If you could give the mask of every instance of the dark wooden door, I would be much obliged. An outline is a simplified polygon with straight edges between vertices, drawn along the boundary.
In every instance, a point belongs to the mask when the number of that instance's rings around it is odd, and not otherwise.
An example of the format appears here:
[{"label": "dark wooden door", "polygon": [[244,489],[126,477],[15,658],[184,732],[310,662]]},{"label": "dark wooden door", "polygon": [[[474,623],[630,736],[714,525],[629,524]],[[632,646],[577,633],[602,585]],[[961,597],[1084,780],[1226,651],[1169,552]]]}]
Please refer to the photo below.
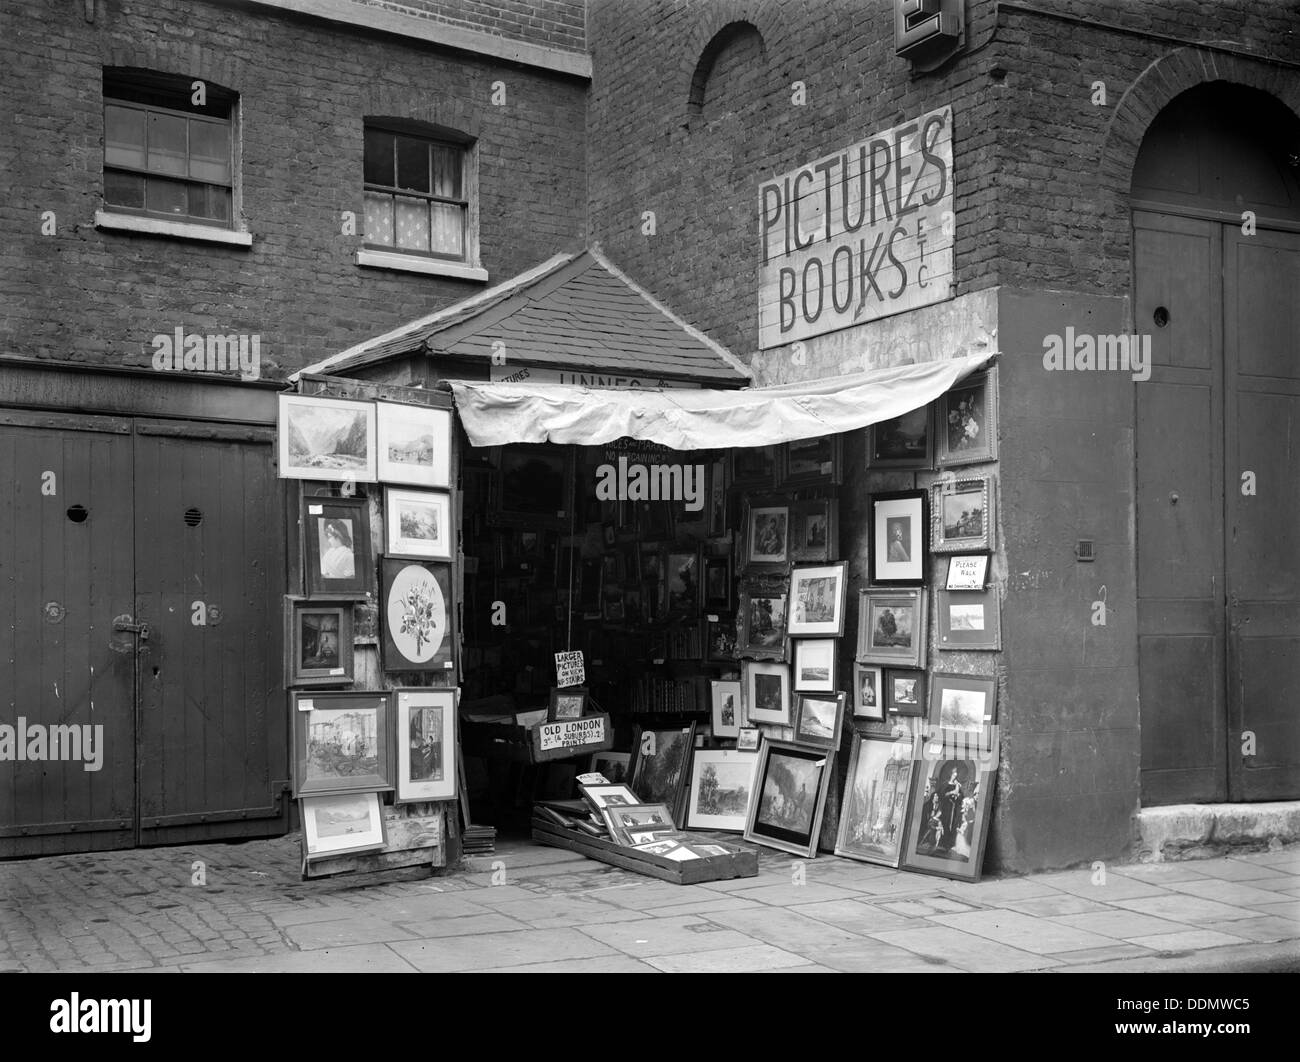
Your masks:
[{"label": "dark wooden door", "polygon": [[135,740],[136,634],[113,626],[129,625],[133,608],[133,464],[131,423],[128,419],[0,410],[0,724],[30,733],[39,731],[48,756],[50,728],[89,727],[95,749],[77,748],[66,730],[59,731],[62,746],[82,759],[28,760],[25,747],[23,760],[0,758],[0,857],[131,847],[135,842]]},{"label": "dark wooden door", "polygon": [[287,729],[283,683],[281,593],[284,577],[281,490],[272,461],[274,433],[269,429],[195,426],[143,419],[136,424],[136,613],[151,631],[142,650],[139,725],[141,844],[280,833],[286,828]]},{"label": "dark wooden door", "polygon": [[1153,375],[1136,386],[1138,605],[1143,804],[1281,799],[1300,797],[1300,424],[1300,235],[1262,229],[1246,237],[1235,224],[1135,210],[1135,329],[1152,335]]}]

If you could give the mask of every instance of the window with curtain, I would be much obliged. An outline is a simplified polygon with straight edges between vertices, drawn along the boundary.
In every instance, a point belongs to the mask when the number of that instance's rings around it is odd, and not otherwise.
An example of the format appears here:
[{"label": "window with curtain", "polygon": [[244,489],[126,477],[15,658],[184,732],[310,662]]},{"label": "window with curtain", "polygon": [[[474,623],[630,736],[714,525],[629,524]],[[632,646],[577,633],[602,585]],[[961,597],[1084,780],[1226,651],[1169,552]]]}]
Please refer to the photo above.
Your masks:
[{"label": "window with curtain", "polygon": [[364,145],[365,241],[367,247],[455,261],[467,261],[467,234],[469,203],[466,177],[468,154],[466,145],[367,124]]},{"label": "window with curtain", "polygon": [[206,84],[200,104],[189,80],[117,73],[104,75],[104,202],[107,210],[228,228],[233,226],[234,167],[232,154],[234,98]]}]

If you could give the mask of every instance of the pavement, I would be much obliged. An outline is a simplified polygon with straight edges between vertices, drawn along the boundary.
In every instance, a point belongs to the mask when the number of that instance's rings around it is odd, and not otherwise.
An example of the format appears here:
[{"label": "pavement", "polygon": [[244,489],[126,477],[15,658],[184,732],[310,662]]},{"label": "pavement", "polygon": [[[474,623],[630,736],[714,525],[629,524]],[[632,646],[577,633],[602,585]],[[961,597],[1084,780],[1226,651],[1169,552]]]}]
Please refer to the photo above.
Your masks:
[{"label": "pavement", "polygon": [[451,872],[415,869],[301,881],[297,834],[272,840],[52,857],[0,863],[0,972],[333,972],[355,971],[680,972],[1056,972],[1287,970],[1300,969],[1300,846],[1186,862],[1116,865],[963,883],[826,856],[807,861],[759,848],[759,876],[680,887],[524,841],[502,843],[494,856],[472,858]]}]

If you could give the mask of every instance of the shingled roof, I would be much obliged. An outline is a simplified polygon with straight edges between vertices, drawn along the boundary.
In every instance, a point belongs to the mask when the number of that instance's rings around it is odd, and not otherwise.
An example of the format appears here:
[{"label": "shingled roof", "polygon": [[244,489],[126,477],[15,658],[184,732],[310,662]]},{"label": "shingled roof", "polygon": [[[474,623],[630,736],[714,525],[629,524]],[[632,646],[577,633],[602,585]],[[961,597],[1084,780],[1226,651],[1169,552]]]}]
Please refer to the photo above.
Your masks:
[{"label": "shingled roof", "polygon": [[503,342],[510,367],[540,366],[579,371],[597,371],[698,382],[710,386],[742,386],[750,381],[751,371],[724,348],[676,316],[651,295],[611,264],[596,245],[579,252],[558,255],[533,269],[470,298],[357,345],[300,371],[341,376],[357,368],[422,351],[430,356],[491,360],[495,342]]}]

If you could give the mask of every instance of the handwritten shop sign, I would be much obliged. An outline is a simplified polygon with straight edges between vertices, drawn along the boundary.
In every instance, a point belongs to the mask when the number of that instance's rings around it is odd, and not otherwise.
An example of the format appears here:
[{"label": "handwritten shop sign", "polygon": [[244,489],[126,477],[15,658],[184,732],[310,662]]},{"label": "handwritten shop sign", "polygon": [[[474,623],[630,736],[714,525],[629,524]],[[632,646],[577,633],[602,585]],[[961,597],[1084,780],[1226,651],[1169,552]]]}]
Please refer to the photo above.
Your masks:
[{"label": "handwritten shop sign", "polygon": [[606,734],[607,717],[603,715],[543,724],[538,729],[538,748],[543,752],[556,749],[580,747],[604,742]]},{"label": "handwritten shop sign", "polygon": [[582,685],[585,681],[585,669],[582,651],[568,651],[555,654],[556,673],[557,677],[556,686],[560,688]]},{"label": "handwritten shop sign", "polygon": [[767,349],[948,299],[953,278],[953,200],[952,109],[944,106],[762,184],[758,190],[763,261],[760,272],[760,347]]}]

